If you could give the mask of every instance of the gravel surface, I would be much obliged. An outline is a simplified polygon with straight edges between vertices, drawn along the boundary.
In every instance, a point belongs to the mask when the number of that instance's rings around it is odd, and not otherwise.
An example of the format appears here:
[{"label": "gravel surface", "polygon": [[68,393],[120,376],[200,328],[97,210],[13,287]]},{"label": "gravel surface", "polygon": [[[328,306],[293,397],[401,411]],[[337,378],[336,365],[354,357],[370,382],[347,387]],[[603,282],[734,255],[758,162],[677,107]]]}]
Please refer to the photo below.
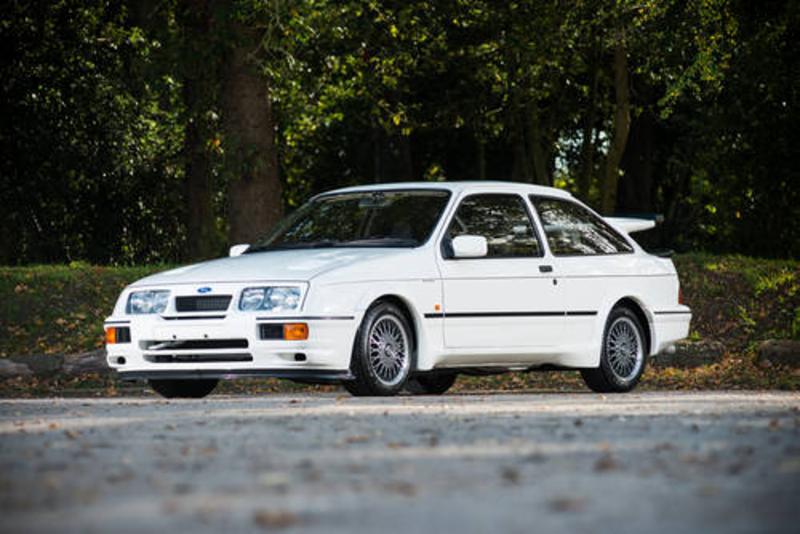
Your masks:
[{"label": "gravel surface", "polygon": [[478,395],[360,399],[331,395],[251,397],[212,397],[198,401],[164,401],[155,398],[0,400],[0,532],[117,532],[124,531],[197,532],[307,531],[312,532],[537,532],[794,532],[800,522],[800,393],[677,393],[671,392],[606,396],[591,394]]}]

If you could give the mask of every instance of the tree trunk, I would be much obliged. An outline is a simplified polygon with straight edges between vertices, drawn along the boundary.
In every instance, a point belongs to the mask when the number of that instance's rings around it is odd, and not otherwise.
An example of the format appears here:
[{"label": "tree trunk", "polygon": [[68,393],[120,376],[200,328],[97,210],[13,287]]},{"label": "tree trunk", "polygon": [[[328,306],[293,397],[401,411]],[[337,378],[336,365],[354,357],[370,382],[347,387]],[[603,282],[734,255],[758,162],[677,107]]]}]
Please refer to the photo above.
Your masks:
[{"label": "tree trunk", "polygon": [[654,153],[655,119],[650,111],[645,110],[639,115],[632,118],[628,143],[620,165],[623,170],[623,176],[619,185],[619,208],[629,212],[651,212],[654,208],[653,204],[654,196]]},{"label": "tree trunk", "polygon": [[616,200],[619,181],[619,166],[626,147],[630,126],[630,105],[629,80],[626,49],[623,32],[619,29],[614,54],[614,69],[615,105],[614,128],[613,135],[607,157],[605,179],[603,185],[601,199],[601,210],[603,214],[608,215],[613,214],[616,204]]},{"label": "tree trunk", "polygon": [[522,106],[518,95],[515,90],[512,100],[511,108],[509,111],[510,132],[513,154],[512,181],[531,183],[533,180],[533,173],[530,167],[523,118],[525,111]]},{"label": "tree trunk", "polygon": [[382,131],[379,125],[373,124],[371,129],[372,149],[372,171],[373,183],[383,183],[382,162]]},{"label": "tree trunk", "polygon": [[548,170],[549,168],[548,156],[549,152],[544,146],[541,123],[539,115],[538,104],[534,103],[531,111],[526,114],[527,123],[528,141],[529,148],[528,152],[531,159],[532,177],[534,183],[547,186],[551,185],[551,181]]},{"label": "tree trunk", "polygon": [[183,153],[184,159],[187,241],[187,259],[198,260],[210,258],[217,254],[221,245],[215,226],[213,203],[213,183],[211,154],[207,148],[211,137],[211,128],[206,119],[207,113],[215,104],[215,80],[216,64],[208,55],[199,53],[198,49],[207,43],[212,24],[211,9],[205,0],[189,2],[179,14],[185,37],[183,42],[184,58],[182,62],[184,70],[182,95],[186,109],[186,120]]},{"label": "tree trunk", "polygon": [[583,124],[581,154],[578,182],[578,193],[584,200],[588,200],[591,188],[594,171],[595,141],[595,125],[597,113],[597,89],[599,81],[600,69],[596,59],[592,61],[592,79],[589,94],[589,102]]},{"label": "tree trunk", "polygon": [[225,66],[222,111],[225,134],[226,159],[229,171],[233,171],[228,183],[229,243],[252,243],[271,229],[282,216],[282,188],[279,180],[272,111],[265,78],[258,72],[256,64],[250,59],[251,48],[248,44],[255,41],[250,31],[240,26],[234,26],[233,30],[243,39],[229,52]]},{"label": "tree trunk", "polygon": [[478,180],[486,180],[486,150],[484,138],[478,137],[476,139],[476,153],[478,173]]},{"label": "tree trunk", "polygon": [[[215,229],[213,203],[213,190],[210,154],[206,148],[207,136],[201,132],[202,128],[197,123],[199,116],[190,119],[186,126],[184,142],[185,166],[185,190],[187,206],[187,250],[189,259],[194,260],[206,259],[214,256],[218,251],[220,243]],[[187,109],[193,97],[186,94],[194,92],[193,83],[186,80],[184,84],[184,97],[187,103]]]}]

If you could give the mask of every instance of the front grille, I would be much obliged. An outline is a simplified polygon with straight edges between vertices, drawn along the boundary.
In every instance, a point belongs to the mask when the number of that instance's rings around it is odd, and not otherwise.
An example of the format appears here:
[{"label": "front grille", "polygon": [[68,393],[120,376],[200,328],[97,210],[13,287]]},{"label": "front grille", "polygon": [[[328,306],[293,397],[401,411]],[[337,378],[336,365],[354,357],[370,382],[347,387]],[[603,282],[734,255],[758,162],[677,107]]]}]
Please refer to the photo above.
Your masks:
[{"label": "front grille", "polygon": [[251,354],[245,353],[239,354],[148,354],[144,356],[145,360],[152,363],[191,363],[232,362],[252,362],[253,358]]},{"label": "front grille", "polygon": [[224,349],[247,348],[249,344],[247,339],[193,339],[191,340],[170,340],[164,341],[152,340],[143,342],[143,348],[150,351],[189,350],[203,350]]},{"label": "front grille", "polygon": [[216,295],[214,296],[177,296],[175,302],[177,312],[194,312],[217,311],[226,311],[232,298],[232,295]]}]

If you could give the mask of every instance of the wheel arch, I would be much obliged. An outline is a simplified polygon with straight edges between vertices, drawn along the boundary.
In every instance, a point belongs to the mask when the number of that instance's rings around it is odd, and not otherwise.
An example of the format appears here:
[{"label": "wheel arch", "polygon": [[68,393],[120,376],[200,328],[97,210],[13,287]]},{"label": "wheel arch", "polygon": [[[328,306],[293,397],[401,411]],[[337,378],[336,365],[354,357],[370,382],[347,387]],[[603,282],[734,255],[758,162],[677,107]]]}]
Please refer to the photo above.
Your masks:
[{"label": "wheel arch", "polygon": [[[653,321],[644,304],[640,299],[632,296],[626,296],[617,300],[610,308],[607,316],[616,308],[623,307],[628,309],[635,315],[642,325],[644,329],[646,348],[647,346],[646,354],[651,355],[653,350],[653,342],[655,338],[654,325]],[[606,324],[608,320],[606,317]]]},{"label": "wheel arch", "polygon": [[[414,355],[412,371],[416,371],[419,366],[420,354],[421,347],[423,346],[423,333],[421,319],[420,315],[411,301],[395,293],[386,293],[371,297],[369,304],[364,307],[364,312],[362,316],[362,322],[359,326],[359,330],[362,329],[364,317],[369,309],[381,303],[388,302],[398,307],[403,314],[411,328],[411,333]],[[354,346],[358,339],[357,335],[353,340]]]}]

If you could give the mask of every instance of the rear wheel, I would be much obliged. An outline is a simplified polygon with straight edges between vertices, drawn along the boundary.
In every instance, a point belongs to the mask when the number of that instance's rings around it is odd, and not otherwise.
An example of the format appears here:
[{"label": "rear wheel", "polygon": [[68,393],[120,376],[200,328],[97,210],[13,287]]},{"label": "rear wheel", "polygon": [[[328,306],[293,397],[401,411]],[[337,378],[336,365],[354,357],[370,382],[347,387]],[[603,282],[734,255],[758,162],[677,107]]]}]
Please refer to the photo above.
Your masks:
[{"label": "rear wheel", "polygon": [[355,396],[384,396],[395,395],[403,389],[413,366],[413,340],[411,327],[401,309],[389,302],[380,302],[368,310],[357,335],[352,357],[351,369],[355,379],[344,383],[345,389]]},{"label": "rear wheel", "polygon": [[212,392],[218,384],[219,379],[156,379],[148,381],[153,390],[163,397],[168,398],[203,398]]},{"label": "rear wheel", "polygon": [[588,387],[594,391],[603,393],[626,392],[631,391],[638,383],[645,368],[647,350],[643,327],[635,313],[626,307],[619,307],[612,310],[609,316],[604,333],[602,350],[599,369],[582,369],[581,374]]},{"label": "rear wheel", "polygon": [[410,378],[406,384],[406,390],[415,395],[439,395],[443,394],[452,387],[457,377],[457,373],[434,373],[418,375]]}]

